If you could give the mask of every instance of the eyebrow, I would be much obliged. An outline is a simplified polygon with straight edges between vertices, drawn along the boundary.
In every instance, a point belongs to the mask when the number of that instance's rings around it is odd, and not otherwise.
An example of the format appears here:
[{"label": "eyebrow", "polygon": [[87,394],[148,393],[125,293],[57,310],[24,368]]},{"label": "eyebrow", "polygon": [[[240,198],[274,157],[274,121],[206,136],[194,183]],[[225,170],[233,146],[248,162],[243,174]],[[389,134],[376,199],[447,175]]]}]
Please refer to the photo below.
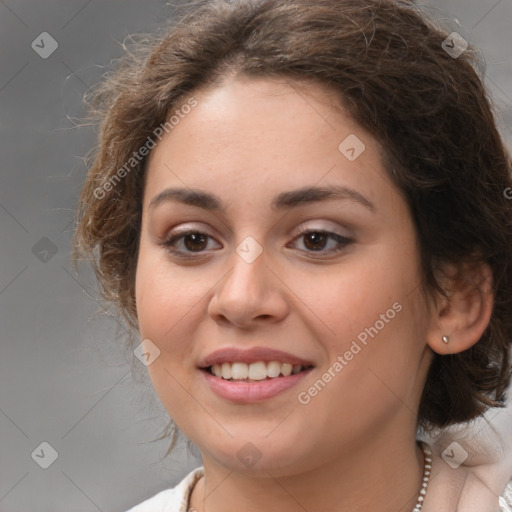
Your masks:
[{"label": "eyebrow", "polygon": [[[280,193],[273,200],[271,206],[272,210],[282,210],[297,207],[308,204],[330,200],[349,200],[360,204],[369,210],[374,213],[376,209],[375,205],[363,195],[354,189],[343,186],[328,186],[324,187],[305,187],[290,191]],[[149,209],[154,208],[166,202],[172,201],[194,206],[210,211],[221,213],[225,213],[226,207],[220,198],[212,194],[199,189],[181,188],[166,188],[154,197],[152,199],[149,205]]]}]

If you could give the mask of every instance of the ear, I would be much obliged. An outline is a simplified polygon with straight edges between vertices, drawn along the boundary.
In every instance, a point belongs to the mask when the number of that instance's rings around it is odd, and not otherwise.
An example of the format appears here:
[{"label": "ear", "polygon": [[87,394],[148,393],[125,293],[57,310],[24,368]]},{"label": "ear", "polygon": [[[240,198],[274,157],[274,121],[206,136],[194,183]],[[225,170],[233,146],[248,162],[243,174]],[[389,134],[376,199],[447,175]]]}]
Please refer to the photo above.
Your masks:
[{"label": "ear", "polygon": [[[441,297],[432,308],[430,326],[427,336],[427,343],[433,351],[443,355],[462,352],[475,344],[481,337],[488,325],[491,317],[494,304],[492,270],[485,262],[459,265],[444,265],[442,272],[441,284],[447,293],[448,298]],[[448,337],[448,344],[443,341],[443,336]]]}]

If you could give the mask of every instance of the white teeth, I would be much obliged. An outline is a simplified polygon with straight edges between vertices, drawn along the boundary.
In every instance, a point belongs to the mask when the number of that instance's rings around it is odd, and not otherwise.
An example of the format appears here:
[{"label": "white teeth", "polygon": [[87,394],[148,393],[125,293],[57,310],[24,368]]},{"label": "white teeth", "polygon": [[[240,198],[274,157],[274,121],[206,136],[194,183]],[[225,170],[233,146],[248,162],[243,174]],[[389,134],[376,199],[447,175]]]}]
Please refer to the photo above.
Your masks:
[{"label": "white teeth", "polygon": [[248,370],[248,374],[249,379],[254,380],[264,380],[267,376],[267,368],[265,362],[257,362],[249,365]]},{"label": "white teeth", "polygon": [[234,379],[247,379],[249,375],[249,368],[247,364],[243,363],[240,363],[236,362],[238,363],[233,363],[231,366],[231,378]]},{"label": "white teeth", "polygon": [[221,367],[221,372],[222,378],[226,379],[230,379],[231,377],[231,364],[227,363],[223,363]]},{"label": "white teeth", "polygon": [[268,362],[267,371],[267,375],[272,378],[274,377],[278,377],[280,374],[281,369],[281,365],[279,362],[273,361],[269,363]]},{"label": "white teeth", "polygon": [[238,362],[231,363],[225,362],[221,364],[214,364],[211,368],[211,373],[217,377],[227,380],[254,380],[252,381],[264,380],[267,378],[274,378],[280,376],[288,376],[299,373],[305,368],[301,365],[293,365],[289,363],[281,363],[277,361],[272,361],[268,363],[261,361],[249,364]]},{"label": "white teeth", "polygon": [[287,376],[291,375],[293,367],[293,365],[289,363],[283,363],[281,367],[281,373],[283,376]]}]

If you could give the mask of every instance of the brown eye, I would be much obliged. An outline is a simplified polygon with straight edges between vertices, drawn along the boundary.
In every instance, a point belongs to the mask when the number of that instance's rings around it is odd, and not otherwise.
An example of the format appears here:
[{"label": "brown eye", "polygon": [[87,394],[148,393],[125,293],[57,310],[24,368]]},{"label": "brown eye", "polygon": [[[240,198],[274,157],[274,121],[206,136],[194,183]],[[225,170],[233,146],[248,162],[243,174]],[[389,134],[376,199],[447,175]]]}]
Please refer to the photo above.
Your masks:
[{"label": "brown eye", "polygon": [[169,252],[186,257],[187,253],[203,253],[207,248],[209,239],[213,240],[208,234],[197,231],[190,230],[173,235],[161,244],[166,247]]},{"label": "brown eye", "polygon": [[193,251],[200,251],[205,249],[206,245],[207,235],[200,233],[193,233],[183,236],[184,245],[188,250]]},{"label": "brown eye", "polygon": [[329,238],[325,233],[321,232],[310,232],[303,236],[306,247],[311,250],[321,250],[325,247],[327,242]]},{"label": "brown eye", "polygon": [[335,253],[340,251],[353,242],[353,240],[335,233],[325,231],[313,230],[303,231],[295,240],[303,240],[303,245],[305,249],[300,248],[300,250],[307,252],[319,252],[324,254]]}]

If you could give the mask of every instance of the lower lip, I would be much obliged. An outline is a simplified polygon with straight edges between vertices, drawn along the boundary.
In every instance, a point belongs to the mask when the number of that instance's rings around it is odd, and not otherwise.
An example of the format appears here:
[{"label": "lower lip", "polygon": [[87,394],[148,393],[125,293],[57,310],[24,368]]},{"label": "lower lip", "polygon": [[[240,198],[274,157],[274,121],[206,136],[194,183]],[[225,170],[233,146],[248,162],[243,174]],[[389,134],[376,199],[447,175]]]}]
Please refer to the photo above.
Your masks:
[{"label": "lower lip", "polygon": [[301,380],[313,370],[313,368],[309,368],[297,374],[278,377],[260,381],[247,382],[235,381],[230,381],[214,376],[207,370],[201,370],[201,372],[214,393],[223,398],[236,403],[253,403],[269,399],[293,387]]}]

